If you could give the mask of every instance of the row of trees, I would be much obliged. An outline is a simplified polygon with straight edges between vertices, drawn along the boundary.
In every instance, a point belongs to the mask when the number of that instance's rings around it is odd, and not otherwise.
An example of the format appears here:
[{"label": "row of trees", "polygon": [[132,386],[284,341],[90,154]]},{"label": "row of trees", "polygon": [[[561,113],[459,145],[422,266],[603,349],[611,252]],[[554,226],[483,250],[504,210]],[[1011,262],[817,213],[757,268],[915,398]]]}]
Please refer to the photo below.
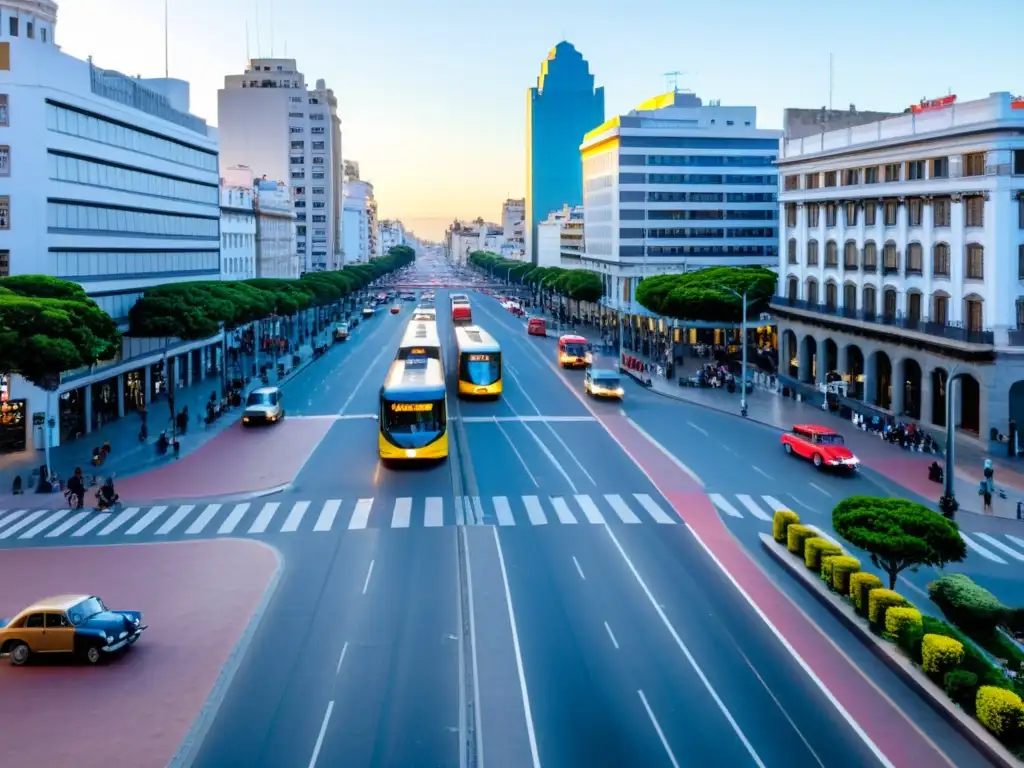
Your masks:
[{"label": "row of trees", "polygon": [[600,275],[589,270],[554,267],[540,267],[524,262],[506,259],[492,253],[477,251],[469,255],[468,262],[474,266],[486,270],[496,277],[505,278],[526,285],[539,286],[576,301],[597,302],[603,294],[603,287]]}]

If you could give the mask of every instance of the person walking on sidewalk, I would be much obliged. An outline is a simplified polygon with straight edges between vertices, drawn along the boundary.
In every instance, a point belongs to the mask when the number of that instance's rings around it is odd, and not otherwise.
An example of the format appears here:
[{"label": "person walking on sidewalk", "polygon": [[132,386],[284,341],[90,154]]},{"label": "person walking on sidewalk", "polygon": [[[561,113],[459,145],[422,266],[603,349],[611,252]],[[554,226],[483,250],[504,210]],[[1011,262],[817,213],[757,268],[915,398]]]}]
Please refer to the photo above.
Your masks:
[{"label": "person walking on sidewalk", "polygon": [[991,459],[986,459],[984,462],[983,478],[979,487],[979,493],[983,498],[983,511],[986,513],[992,513],[992,496],[994,492],[994,468]]}]

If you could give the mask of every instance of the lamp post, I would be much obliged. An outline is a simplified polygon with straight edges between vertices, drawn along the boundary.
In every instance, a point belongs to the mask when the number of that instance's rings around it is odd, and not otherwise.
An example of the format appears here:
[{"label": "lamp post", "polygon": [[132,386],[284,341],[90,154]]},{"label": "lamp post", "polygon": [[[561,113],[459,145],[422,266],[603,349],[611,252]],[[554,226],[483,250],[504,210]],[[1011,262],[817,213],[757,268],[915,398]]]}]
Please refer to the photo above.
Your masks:
[{"label": "lamp post", "polygon": [[747,352],[747,290],[741,294],[735,290],[721,285],[721,289],[741,299],[742,305],[741,332],[741,416],[746,417],[748,412],[746,394]]},{"label": "lamp post", "polygon": [[955,472],[954,464],[955,458],[954,399],[954,384],[966,373],[959,370],[959,365],[953,367],[948,376],[946,386],[946,439],[944,485],[944,493],[938,503],[940,510],[945,517],[952,519],[959,507],[954,488]]}]

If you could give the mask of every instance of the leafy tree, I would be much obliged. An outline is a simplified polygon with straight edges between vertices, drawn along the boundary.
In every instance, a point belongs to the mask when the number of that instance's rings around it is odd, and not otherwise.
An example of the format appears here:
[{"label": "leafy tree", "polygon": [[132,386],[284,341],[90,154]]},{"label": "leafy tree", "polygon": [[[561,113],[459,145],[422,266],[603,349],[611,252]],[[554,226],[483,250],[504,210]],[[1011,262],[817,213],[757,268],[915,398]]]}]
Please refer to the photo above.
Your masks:
[{"label": "leafy tree", "polygon": [[683,320],[738,322],[742,319],[742,300],[728,289],[740,294],[747,293],[748,316],[760,313],[766,309],[777,285],[777,273],[763,267],[710,267],[692,272],[654,276],[645,279],[636,287],[637,302],[655,314]]},{"label": "leafy tree", "polygon": [[898,576],[906,568],[915,573],[920,566],[943,567],[949,563],[962,561],[966,555],[966,547],[956,523],[919,504],[905,499],[853,496],[837,504],[832,513],[832,524],[837,533],[852,545],[867,552],[873,564],[888,575],[890,589],[895,589]]}]

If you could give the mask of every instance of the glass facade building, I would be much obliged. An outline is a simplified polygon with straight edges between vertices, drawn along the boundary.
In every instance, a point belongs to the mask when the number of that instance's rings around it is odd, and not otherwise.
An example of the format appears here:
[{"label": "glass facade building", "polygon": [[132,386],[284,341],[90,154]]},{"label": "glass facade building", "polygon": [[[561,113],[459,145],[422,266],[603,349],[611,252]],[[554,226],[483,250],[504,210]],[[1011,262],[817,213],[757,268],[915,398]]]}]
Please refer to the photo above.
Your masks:
[{"label": "glass facade building", "polygon": [[562,41],[552,49],[543,63],[536,87],[530,88],[527,94],[527,140],[526,251],[532,263],[537,263],[537,226],[551,211],[583,204],[582,168],[580,146],[586,133],[604,122],[604,89],[595,87],[588,63],[570,43]]}]

